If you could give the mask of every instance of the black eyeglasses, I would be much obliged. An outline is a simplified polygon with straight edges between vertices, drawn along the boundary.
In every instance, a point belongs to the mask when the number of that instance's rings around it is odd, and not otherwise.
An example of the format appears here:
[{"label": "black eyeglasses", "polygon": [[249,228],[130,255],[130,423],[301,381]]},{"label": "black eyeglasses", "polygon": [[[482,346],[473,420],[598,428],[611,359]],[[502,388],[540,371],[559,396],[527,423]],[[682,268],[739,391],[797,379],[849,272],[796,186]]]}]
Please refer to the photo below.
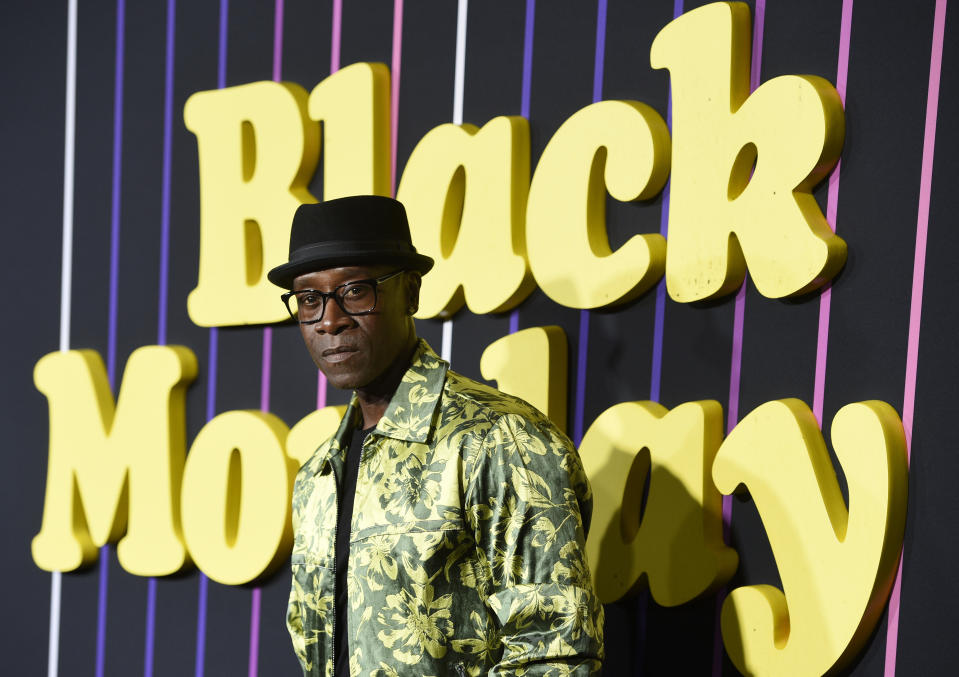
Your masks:
[{"label": "black eyeglasses", "polygon": [[327,299],[333,298],[341,310],[348,315],[362,315],[371,313],[375,310],[377,301],[377,286],[402,274],[405,270],[399,270],[377,278],[352,281],[338,286],[329,292],[310,289],[291,291],[282,294],[281,298],[292,318],[300,324],[313,324],[321,321],[324,315]]}]

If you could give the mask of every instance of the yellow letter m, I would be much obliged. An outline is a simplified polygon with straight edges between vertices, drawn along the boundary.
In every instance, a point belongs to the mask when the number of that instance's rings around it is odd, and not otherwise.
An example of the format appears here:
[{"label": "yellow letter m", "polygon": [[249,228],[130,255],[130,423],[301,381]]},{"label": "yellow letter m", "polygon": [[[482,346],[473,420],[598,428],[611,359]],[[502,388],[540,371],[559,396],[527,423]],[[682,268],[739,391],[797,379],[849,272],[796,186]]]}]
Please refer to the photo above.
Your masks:
[{"label": "yellow letter m", "polygon": [[51,571],[70,571],[97,561],[97,547],[120,539],[117,550],[121,566],[134,575],[155,576],[171,574],[183,568],[188,560],[179,524],[179,492],[185,453],[185,390],[198,371],[194,354],[186,348],[175,346],[150,346],[137,349],[129,358],[116,405],[111,394],[103,363],[97,352],[86,350],[51,353],[40,359],[34,370],[35,385],[48,398],[50,426],[49,452],[42,528],[31,544],[34,561],[40,568]]}]

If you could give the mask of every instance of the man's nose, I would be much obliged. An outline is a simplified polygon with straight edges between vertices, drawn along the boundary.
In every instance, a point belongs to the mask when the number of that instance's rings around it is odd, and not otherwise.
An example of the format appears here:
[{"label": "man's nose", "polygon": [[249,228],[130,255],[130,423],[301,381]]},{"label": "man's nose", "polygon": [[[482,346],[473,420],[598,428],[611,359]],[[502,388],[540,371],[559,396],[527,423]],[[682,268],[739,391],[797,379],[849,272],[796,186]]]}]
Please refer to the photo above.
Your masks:
[{"label": "man's nose", "polygon": [[322,318],[315,326],[320,333],[328,333],[334,335],[338,334],[347,329],[354,326],[355,322],[354,318],[343,310],[334,298],[327,298],[326,305]]}]

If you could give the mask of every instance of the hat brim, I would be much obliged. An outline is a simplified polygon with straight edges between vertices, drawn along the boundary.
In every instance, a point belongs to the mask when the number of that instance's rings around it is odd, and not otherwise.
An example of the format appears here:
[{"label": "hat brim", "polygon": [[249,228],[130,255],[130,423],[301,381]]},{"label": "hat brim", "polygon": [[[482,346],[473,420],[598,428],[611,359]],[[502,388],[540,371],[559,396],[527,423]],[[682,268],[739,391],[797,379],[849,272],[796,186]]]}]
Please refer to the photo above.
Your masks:
[{"label": "hat brim", "polygon": [[411,270],[425,275],[434,265],[433,258],[414,252],[388,252],[373,255],[369,253],[345,254],[338,254],[334,256],[322,256],[289,262],[276,267],[268,272],[267,277],[273,284],[288,290],[292,289],[294,279],[301,275],[329,268],[346,266],[375,264],[394,265],[401,269]]}]

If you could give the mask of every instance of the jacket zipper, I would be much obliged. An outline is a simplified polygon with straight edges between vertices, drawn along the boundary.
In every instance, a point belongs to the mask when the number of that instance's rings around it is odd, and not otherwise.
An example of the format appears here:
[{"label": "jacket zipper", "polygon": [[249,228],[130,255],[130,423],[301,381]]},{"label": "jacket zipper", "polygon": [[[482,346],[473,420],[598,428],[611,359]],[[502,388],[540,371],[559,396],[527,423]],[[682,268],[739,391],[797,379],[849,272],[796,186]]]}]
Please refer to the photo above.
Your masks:
[{"label": "jacket zipper", "polygon": [[330,616],[331,632],[330,639],[331,643],[330,654],[330,658],[335,670],[336,662],[335,658],[336,616],[336,547],[335,549],[338,525],[339,509],[339,480],[337,476],[335,464],[331,464],[331,469],[334,479],[334,506],[337,517],[333,527],[333,537],[332,560],[331,565],[333,585],[333,599],[331,603],[332,614]]}]

